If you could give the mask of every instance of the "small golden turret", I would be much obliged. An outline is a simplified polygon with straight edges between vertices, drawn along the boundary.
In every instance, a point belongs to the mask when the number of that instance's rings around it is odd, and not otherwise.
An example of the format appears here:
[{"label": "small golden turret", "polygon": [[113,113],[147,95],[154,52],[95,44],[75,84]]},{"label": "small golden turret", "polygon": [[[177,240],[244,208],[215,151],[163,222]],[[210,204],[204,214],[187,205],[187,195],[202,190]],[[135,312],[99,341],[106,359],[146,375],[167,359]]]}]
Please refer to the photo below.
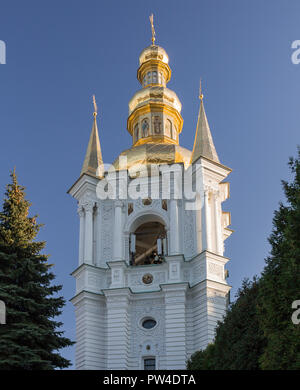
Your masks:
[{"label": "small golden turret", "polygon": [[98,110],[94,94],[93,96],[93,102],[94,110],[93,115],[94,117],[92,129],[84,161],[81,172],[81,175],[86,174],[97,177],[103,177],[103,162],[100,143],[96,118]]}]

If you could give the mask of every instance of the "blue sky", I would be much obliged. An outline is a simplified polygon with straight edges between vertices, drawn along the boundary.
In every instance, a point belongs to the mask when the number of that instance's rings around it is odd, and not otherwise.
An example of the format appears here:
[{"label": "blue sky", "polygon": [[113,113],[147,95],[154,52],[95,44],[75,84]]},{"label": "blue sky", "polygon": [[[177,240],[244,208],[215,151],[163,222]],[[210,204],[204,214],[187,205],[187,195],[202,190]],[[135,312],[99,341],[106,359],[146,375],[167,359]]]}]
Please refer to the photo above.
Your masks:
[{"label": "blue sky", "polygon": [[[78,220],[75,201],[66,192],[79,176],[92,124],[92,94],[96,95],[99,110],[98,121],[102,151],[105,162],[111,162],[132,143],[126,128],[129,100],[140,87],[136,77],[139,53],[152,42],[148,17],[153,11],[157,37],[156,43],[164,47],[169,56],[173,76],[168,86],[176,92],[183,105],[182,114],[184,122],[180,145],[192,149],[199,105],[198,94],[200,76],[203,82],[205,108],[220,161],[234,170],[228,178],[231,186],[231,198],[223,204],[223,209],[232,213],[232,228],[236,231],[226,242],[226,255],[232,259],[228,264],[233,297],[243,278],[260,273],[269,250],[267,238],[271,231],[273,213],[283,196],[280,180],[290,178],[287,164],[289,156],[296,155],[296,147],[299,141],[300,108],[299,104],[300,66],[291,62],[292,42],[300,38],[299,19],[300,1],[217,0],[151,1],[138,0],[34,1],[1,0],[0,13],[0,40],[5,41],[7,50],[6,65],[0,65],[0,193],[1,200],[9,177],[9,171],[16,167],[20,183],[26,186],[28,199],[33,203],[32,214],[39,213],[39,222],[46,224],[39,235],[39,239],[47,241],[46,253],[50,253],[58,283],[64,284],[62,293],[68,302],[61,317],[67,337],[75,339],[75,319],[70,299],[74,295],[75,282],[69,273],[77,267],[78,249]],[[73,347],[63,351],[63,355],[74,361]]]}]

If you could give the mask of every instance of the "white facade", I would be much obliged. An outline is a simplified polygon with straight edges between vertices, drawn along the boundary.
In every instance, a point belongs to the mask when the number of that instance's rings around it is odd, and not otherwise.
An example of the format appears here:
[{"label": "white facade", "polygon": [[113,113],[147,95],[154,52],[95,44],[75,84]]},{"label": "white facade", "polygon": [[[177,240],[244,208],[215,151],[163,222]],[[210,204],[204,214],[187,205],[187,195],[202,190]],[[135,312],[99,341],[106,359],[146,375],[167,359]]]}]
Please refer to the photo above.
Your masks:
[{"label": "white facade", "polygon": [[[197,167],[201,172],[203,190],[197,196],[202,205],[198,211],[187,210],[186,200],[168,199],[167,210],[163,209],[161,199],[154,199],[150,205],[144,205],[142,199],[114,200],[99,200],[96,195],[96,187],[99,179],[84,174],[69,192],[78,200],[78,211],[80,220],[79,267],[72,273],[76,280],[76,296],[72,299],[76,313],[76,369],[143,369],[145,357],[155,358],[155,369],[185,369],[186,361],[192,353],[207,346],[214,339],[214,330],[217,323],[223,317],[227,304],[229,288],[225,276],[225,265],[229,259],[223,256],[224,248],[224,241],[230,233],[228,213],[222,213],[221,204],[229,196],[228,183],[221,182],[229,172],[223,166],[200,157]],[[165,226],[167,234],[168,252],[162,264],[141,265],[135,266],[130,265],[129,236],[142,223],[153,220],[161,222]],[[144,329],[140,323],[147,318],[156,320],[156,326],[151,329]],[[143,282],[144,274],[152,274],[153,280],[149,285]],[[133,203],[133,209],[128,216],[128,203]],[[159,177],[161,182],[164,169]]]},{"label": "white facade", "polygon": [[[215,149],[205,113],[202,94],[193,152],[179,146],[179,136],[182,129],[181,104],[176,94],[165,87],[171,76],[166,50],[152,44],[142,52],[137,76],[143,88],[130,100],[127,128],[133,139],[133,147],[121,153],[113,165],[117,172],[114,176],[104,170],[95,111],[93,126],[81,175],[68,192],[78,201],[79,226],[79,266],[72,274],[76,280],[76,293],[72,301],[75,307],[76,319],[76,369],[185,369],[187,359],[196,351],[205,348],[214,338],[215,327],[225,314],[230,287],[227,283],[225,266],[228,260],[224,255],[224,241],[230,234],[230,213],[222,211],[222,204],[229,196],[229,185],[224,180],[231,170],[220,163]],[[99,195],[99,188],[106,181],[117,188],[116,196],[106,199]],[[146,170],[138,179],[134,178],[135,164],[141,164]],[[185,191],[189,183],[193,183],[194,197]],[[134,188],[141,196],[134,196]],[[139,186],[134,186],[138,180]]]}]

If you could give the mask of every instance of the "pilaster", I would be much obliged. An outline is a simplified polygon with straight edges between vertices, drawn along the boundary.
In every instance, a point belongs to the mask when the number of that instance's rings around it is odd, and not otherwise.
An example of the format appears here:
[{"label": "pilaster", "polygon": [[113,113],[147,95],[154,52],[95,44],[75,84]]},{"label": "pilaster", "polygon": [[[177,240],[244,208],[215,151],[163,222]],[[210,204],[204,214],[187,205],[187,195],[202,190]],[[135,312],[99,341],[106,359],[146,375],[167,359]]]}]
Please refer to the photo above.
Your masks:
[{"label": "pilaster", "polygon": [[216,253],[222,256],[223,254],[223,249],[222,251],[223,245],[222,222],[221,216],[220,197],[219,191],[214,190],[216,191],[213,191],[214,213],[214,219],[215,233]]},{"label": "pilaster", "polygon": [[105,329],[106,325],[105,320],[105,300],[103,295],[91,293],[83,291],[71,300],[75,308],[76,324],[76,351],[75,355],[76,365],[76,369],[81,370],[102,370],[106,368],[105,343]]},{"label": "pilaster", "polygon": [[88,264],[93,264],[93,214],[94,204],[93,202],[89,202],[85,204],[84,203],[85,217],[85,235],[84,256],[84,262]]},{"label": "pilaster", "polygon": [[171,199],[170,202],[170,247],[169,245],[170,250],[169,251],[170,255],[174,255],[179,254],[179,247],[180,243],[179,232],[179,219],[178,204],[178,200],[176,199]]},{"label": "pilaster", "polygon": [[83,206],[79,206],[78,209],[78,213],[80,221],[79,232],[79,265],[81,265],[83,263],[84,259],[84,227],[85,222],[84,217],[85,219],[85,213],[83,208],[81,207]]},{"label": "pilaster", "polygon": [[186,357],[187,359],[186,350],[186,291],[188,286],[187,282],[178,284],[163,285],[162,289],[164,293],[165,305],[165,337],[166,359],[166,369],[174,370],[179,369],[186,369]]},{"label": "pilaster", "polygon": [[130,320],[129,313],[129,303],[130,293],[129,289],[126,288],[122,289],[103,290],[106,298],[107,316],[107,330],[106,334],[107,340],[107,367],[112,370],[127,370],[129,361],[129,347],[130,343],[129,324]]}]

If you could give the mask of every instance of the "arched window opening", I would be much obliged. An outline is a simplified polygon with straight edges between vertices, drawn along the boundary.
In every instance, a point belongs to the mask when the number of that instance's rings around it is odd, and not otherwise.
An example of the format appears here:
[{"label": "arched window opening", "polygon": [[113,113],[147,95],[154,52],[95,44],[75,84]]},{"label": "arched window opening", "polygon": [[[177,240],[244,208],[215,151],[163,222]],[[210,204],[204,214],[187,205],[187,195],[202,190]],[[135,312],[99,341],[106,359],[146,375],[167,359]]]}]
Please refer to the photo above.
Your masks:
[{"label": "arched window opening", "polygon": [[152,75],[153,73],[152,81],[153,83],[157,83],[157,73],[158,72],[154,71],[153,71]]},{"label": "arched window opening", "polygon": [[172,130],[172,138],[175,140],[177,140],[177,129],[175,125]]},{"label": "arched window opening", "polygon": [[149,133],[149,124],[148,119],[144,119],[142,122],[142,136],[143,138],[148,137]]},{"label": "arched window opening", "polygon": [[134,128],[135,142],[137,142],[139,138],[139,126],[137,123]]},{"label": "arched window opening", "polygon": [[165,137],[166,136],[170,138],[172,138],[172,123],[168,118],[166,121],[165,133]]},{"label": "arched window opening", "polygon": [[156,115],[152,117],[153,121],[153,125],[154,133],[157,134],[161,134],[161,117]]},{"label": "arched window opening", "polygon": [[164,257],[167,253],[167,237],[164,225],[159,222],[148,222],[139,226],[131,235],[130,240],[130,251],[131,265],[138,266],[136,265],[141,265],[160,264],[164,261]]}]

